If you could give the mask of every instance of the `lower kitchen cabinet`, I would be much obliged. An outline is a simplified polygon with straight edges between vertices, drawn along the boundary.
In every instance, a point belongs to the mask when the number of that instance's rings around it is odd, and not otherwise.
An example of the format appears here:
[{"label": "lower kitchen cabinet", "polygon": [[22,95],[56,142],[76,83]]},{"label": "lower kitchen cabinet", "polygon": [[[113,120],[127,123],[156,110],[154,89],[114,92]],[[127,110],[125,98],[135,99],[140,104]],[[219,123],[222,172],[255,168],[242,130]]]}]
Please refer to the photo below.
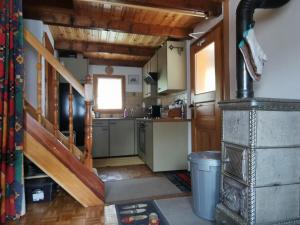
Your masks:
[{"label": "lower kitchen cabinet", "polygon": [[101,157],[108,157],[109,155],[109,130],[108,126],[100,126],[94,125],[93,128],[93,148],[92,155],[94,158]]},{"label": "lower kitchen cabinet", "polygon": [[[162,122],[150,121],[144,120],[146,121],[140,121],[136,126],[141,128],[139,130],[140,134],[137,135],[137,143],[139,143],[138,148],[138,153],[141,158],[154,172],[165,171],[178,170],[182,170],[187,169],[188,139],[188,130],[189,128],[188,121],[168,122]],[[145,126],[140,126],[141,122]],[[143,151],[141,150],[146,149]]]},{"label": "lower kitchen cabinet", "polygon": [[135,138],[134,131],[134,120],[117,120],[115,121],[110,121],[109,124],[110,130],[109,128],[110,136],[110,156],[118,156],[133,155],[135,151],[134,150],[134,136]]},{"label": "lower kitchen cabinet", "polygon": [[145,153],[146,151],[145,158],[145,162],[153,171],[153,123],[151,122],[146,122],[145,125]]},{"label": "lower kitchen cabinet", "polygon": [[135,147],[135,121],[132,119],[94,119],[93,124],[93,147],[92,154],[94,158],[101,157],[121,156],[132,155],[136,154]]}]

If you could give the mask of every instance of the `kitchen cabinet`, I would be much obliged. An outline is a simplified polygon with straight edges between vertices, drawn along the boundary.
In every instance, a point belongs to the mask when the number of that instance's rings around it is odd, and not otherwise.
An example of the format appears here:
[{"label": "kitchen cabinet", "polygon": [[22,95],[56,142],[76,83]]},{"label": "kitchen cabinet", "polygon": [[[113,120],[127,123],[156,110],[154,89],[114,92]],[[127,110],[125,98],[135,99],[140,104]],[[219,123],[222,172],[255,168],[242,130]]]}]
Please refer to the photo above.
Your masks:
[{"label": "kitchen cabinet", "polygon": [[[142,72],[143,70],[143,77],[146,77],[147,73],[150,72],[157,72],[157,54],[155,53],[152,57],[144,66]],[[157,92],[157,85],[153,84],[147,84],[144,80],[143,82],[143,97],[146,98],[151,97],[155,97]]]},{"label": "kitchen cabinet", "polygon": [[120,119],[120,120],[109,121],[110,145],[110,156],[119,156],[132,155],[135,153],[134,146],[135,146],[134,141],[134,120],[124,120]]},{"label": "kitchen cabinet", "polygon": [[93,119],[93,147],[92,154],[94,158],[101,157],[121,156],[130,155],[136,155],[135,134],[135,120],[131,119]]},{"label": "kitchen cabinet", "polygon": [[155,172],[164,171],[179,170],[183,170],[187,168],[188,141],[188,121],[168,122],[161,122],[153,120],[141,120],[144,125],[144,130],[142,130],[144,138],[143,144],[146,151],[142,152],[141,151],[142,148],[138,148],[138,153],[141,158],[148,166],[151,170]]},{"label": "kitchen cabinet", "polygon": [[[151,90],[151,86],[148,84],[143,80],[143,97],[145,98],[149,97],[151,93],[150,94]],[[144,66],[142,70],[143,76],[143,78],[145,78],[147,73],[148,73],[148,67],[149,63],[147,62]]]},{"label": "kitchen cabinet", "polygon": [[101,157],[108,157],[109,155],[109,132],[108,121],[95,121],[93,127],[93,148],[92,155],[94,158]]},{"label": "kitchen cabinet", "polygon": [[145,162],[153,171],[153,123],[149,121],[150,122],[145,122],[145,156]]},{"label": "kitchen cabinet", "polygon": [[157,89],[158,93],[170,92],[177,91],[186,90],[186,53],[185,49],[184,42],[172,41],[168,41],[157,51],[157,71],[159,76],[158,81]]}]

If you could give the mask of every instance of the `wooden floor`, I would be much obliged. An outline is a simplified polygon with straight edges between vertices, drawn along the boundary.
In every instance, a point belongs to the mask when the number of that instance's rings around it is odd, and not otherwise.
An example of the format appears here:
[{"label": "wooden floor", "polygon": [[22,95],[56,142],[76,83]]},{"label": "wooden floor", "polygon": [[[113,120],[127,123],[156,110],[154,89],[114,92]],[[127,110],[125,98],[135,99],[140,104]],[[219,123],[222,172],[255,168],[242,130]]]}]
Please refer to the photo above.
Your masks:
[{"label": "wooden floor", "polygon": [[[25,225],[104,225],[104,209],[101,207],[96,207],[84,208],[75,200],[69,195],[65,192],[61,190],[52,202],[47,203],[43,203],[27,204],[27,212],[25,216],[20,219],[19,221],[8,223],[10,225],[18,225],[16,224]],[[147,166],[143,165],[136,165],[132,166],[112,167],[100,168],[98,170],[99,175],[106,181],[115,180],[119,180],[144,177],[155,176],[155,175]]]},{"label": "wooden floor", "polygon": [[27,211],[25,216],[20,219],[19,221],[8,223],[9,225],[13,224],[28,225],[104,225],[104,211],[103,207],[92,207],[86,208],[82,207],[79,203],[68,194],[64,191],[60,191],[53,201],[49,203],[41,203],[27,204]]},{"label": "wooden floor", "polygon": [[93,167],[98,168],[106,167],[111,166],[126,166],[137,165],[141,165],[146,164],[137,156],[132,156],[130,157],[122,157],[110,158],[106,158],[94,159],[93,162]]},{"label": "wooden floor", "polygon": [[146,165],[134,165],[130,166],[109,167],[98,168],[97,170],[98,174],[102,181],[106,182],[107,181],[121,180],[128,179],[141,178],[145,177],[158,176],[158,174],[154,174]]}]

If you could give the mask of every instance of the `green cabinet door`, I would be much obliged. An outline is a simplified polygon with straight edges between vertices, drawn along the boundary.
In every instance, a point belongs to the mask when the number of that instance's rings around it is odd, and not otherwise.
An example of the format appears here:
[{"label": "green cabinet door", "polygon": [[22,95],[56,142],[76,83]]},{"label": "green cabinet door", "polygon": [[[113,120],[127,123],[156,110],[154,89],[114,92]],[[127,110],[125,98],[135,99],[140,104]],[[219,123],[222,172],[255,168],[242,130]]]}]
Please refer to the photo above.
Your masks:
[{"label": "green cabinet door", "polygon": [[108,126],[99,126],[95,125],[94,127],[93,125],[93,146],[92,155],[94,158],[101,157],[109,157],[109,131]]},{"label": "green cabinet door", "polygon": [[135,133],[134,120],[129,120],[125,119],[127,120],[117,120],[109,121],[109,127],[110,127],[109,131],[110,139],[109,137],[110,143],[110,156],[119,156],[134,155],[135,151],[135,146],[134,142],[135,138],[134,139]]}]

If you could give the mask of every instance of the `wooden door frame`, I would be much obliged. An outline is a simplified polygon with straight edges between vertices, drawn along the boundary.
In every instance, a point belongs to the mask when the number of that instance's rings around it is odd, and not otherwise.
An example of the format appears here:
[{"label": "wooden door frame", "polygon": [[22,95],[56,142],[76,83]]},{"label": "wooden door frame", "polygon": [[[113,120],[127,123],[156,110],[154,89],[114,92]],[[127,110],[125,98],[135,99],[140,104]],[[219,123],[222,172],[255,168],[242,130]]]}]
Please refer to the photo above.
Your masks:
[{"label": "wooden door frame", "polygon": [[[216,127],[216,138],[218,144],[218,148],[221,149],[221,121],[222,123],[221,113],[220,109],[217,105],[218,102],[227,99],[229,96],[230,91],[229,88],[229,83],[228,74],[224,72],[225,65],[224,54],[225,51],[224,46],[225,42],[223,29],[224,27],[224,23],[225,22],[221,21],[211,29],[203,36],[194,42],[191,46],[190,56],[191,62],[191,94],[195,92],[195,53],[209,45],[216,37],[215,53],[216,65],[216,80],[215,103],[215,108],[214,106],[215,114],[215,119],[217,126],[220,126],[220,127]],[[192,150],[195,151],[196,147],[195,138],[196,138],[194,121],[195,111],[192,113]],[[197,109],[196,104],[194,109],[195,110]],[[203,41],[202,40],[206,41],[200,45]],[[208,96],[211,93],[207,93]]]}]

